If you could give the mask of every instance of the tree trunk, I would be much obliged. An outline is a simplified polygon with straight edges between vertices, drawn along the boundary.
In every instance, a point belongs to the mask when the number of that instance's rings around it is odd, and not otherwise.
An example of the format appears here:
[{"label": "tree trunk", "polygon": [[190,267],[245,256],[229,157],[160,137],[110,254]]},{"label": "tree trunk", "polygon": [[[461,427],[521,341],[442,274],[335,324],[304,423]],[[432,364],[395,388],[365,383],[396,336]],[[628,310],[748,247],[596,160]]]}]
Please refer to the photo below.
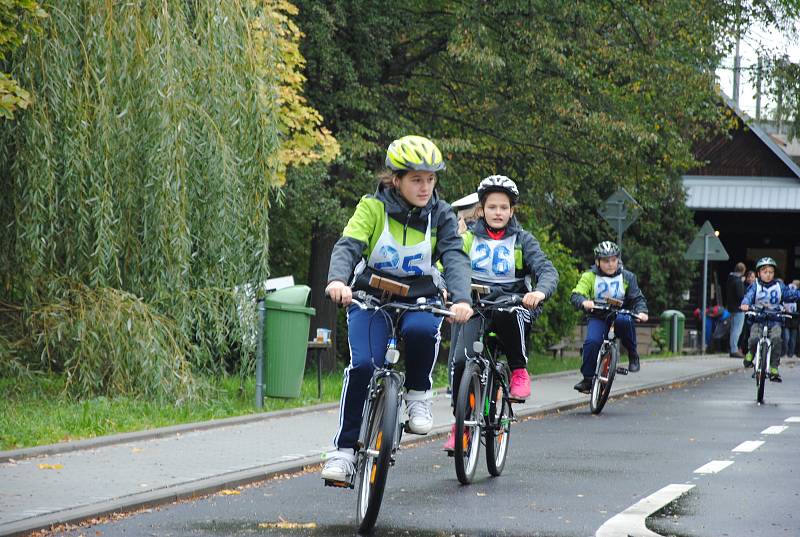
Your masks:
[{"label": "tree trunk", "polygon": [[[311,319],[310,330],[310,339],[316,337],[316,328],[327,328],[331,330],[331,336],[332,350],[322,352],[323,371],[334,371],[339,369],[336,362],[338,306],[324,296],[324,290],[327,284],[327,278],[331,253],[334,245],[338,238],[336,234],[322,228],[315,224],[312,229],[311,251],[308,281],[312,290],[311,301],[311,306],[316,309],[316,315]],[[312,364],[315,369],[316,364]]]}]

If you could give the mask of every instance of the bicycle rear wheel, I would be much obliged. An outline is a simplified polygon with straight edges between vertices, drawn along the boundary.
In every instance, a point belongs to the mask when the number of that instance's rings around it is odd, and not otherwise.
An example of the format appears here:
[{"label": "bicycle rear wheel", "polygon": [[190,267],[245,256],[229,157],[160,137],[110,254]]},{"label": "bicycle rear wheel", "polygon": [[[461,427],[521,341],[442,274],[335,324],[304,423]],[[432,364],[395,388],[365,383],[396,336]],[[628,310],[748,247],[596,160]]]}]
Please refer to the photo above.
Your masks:
[{"label": "bicycle rear wheel", "polygon": [[756,386],[756,401],[763,404],[764,400],[764,395],[767,376],[769,356],[768,345],[759,342],[756,351],[758,364],[755,372]]},{"label": "bicycle rear wheel", "polygon": [[599,414],[604,407],[608,399],[613,381],[615,376],[618,359],[617,351],[615,345],[608,345],[604,344],[601,348],[598,354],[598,360],[599,366],[593,379],[590,400],[590,409],[593,414]]},{"label": "bicycle rear wheel", "polygon": [[[499,476],[503,471],[507,458],[509,444],[512,415],[511,405],[503,390],[507,384],[507,374],[504,369],[495,379],[489,409],[489,414],[484,432],[485,436],[486,449],[487,469],[492,476]],[[501,373],[506,382],[504,384],[499,377]]]},{"label": "bicycle rear wheel", "polygon": [[483,406],[481,396],[480,377],[478,369],[475,363],[467,363],[461,379],[455,410],[455,439],[454,454],[456,474],[459,481],[463,484],[470,484],[475,474],[480,447],[480,436],[479,421]]},{"label": "bicycle rear wheel", "polygon": [[394,439],[399,426],[398,413],[398,393],[399,387],[395,378],[387,375],[384,380],[381,391],[372,407],[366,437],[367,442],[359,466],[359,490],[357,504],[357,518],[360,533],[370,532],[376,521],[380,508],[390,465]]}]

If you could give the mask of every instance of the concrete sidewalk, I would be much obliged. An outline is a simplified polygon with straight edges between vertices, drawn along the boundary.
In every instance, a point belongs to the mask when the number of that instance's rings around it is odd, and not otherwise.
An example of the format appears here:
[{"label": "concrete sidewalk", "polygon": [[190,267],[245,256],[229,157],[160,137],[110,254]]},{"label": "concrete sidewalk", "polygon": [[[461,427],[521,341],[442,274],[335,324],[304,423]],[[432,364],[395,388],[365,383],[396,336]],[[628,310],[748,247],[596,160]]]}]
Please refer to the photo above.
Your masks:
[{"label": "concrete sidewalk", "polygon": [[[9,452],[0,452],[0,535],[16,535],[62,523],[75,522],[100,515],[155,505],[256,481],[280,473],[297,470],[321,462],[321,454],[328,450],[337,424],[338,404],[328,404],[307,408],[154,430]],[[718,356],[690,357],[661,361],[644,361],[640,373],[616,377],[612,397],[715,375],[741,368],[741,360]],[[574,391],[571,386],[578,380],[577,372],[547,375],[533,379],[533,395],[526,404],[514,406],[518,416],[527,416],[583,406],[588,410],[588,398]],[[448,396],[441,392],[434,401],[435,435],[447,432],[452,422]],[[404,435],[404,443],[427,437]]]}]

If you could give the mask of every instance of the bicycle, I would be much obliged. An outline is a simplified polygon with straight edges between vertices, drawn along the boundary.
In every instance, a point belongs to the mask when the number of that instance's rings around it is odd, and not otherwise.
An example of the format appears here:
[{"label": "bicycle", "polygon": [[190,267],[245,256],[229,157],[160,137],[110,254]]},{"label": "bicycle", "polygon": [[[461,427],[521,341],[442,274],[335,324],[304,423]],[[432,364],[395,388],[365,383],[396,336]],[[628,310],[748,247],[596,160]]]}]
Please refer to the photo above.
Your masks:
[{"label": "bicycle", "polygon": [[632,311],[620,308],[622,302],[608,297],[606,305],[595,304],[592,311],[608,311],[607,322],[610,318],[610,326],[598,352],[597,362],[590,393],[590,412],[598,416],[604,407],[609,397],[612,385],[616,374],[627,375],[629,371],[625,368],[617,366],[619,358],[619,341],[616,337],[614,323],[618,315],[628,315],[634,318],[635,314]]},{"label": "bicycle", "polygon": [[751,322],[760,322],[762,325],[762,333],[757,343],[754,358],[754,376],[756,384],[756,401],[763,405],[766,381],[768,376],[768,372],[772,345],[769,335],[768,321],[773,320],[783,324],[784,319],[793,317],[789,314],[778,312],[773,312],[766,310],[763,308],[753,308],[745,313],[746,317],[750,318]]},{"label": "bicycle", "polygon": [[390,325],[390,335],[383,364],[374,364],[375,368],[369,383],[356,450],[356,470],[351,481],[346,483],[325,481],[325,485],[330,486],[355,488],[355,482],[359,483],[357,502],[357,519],[360,534],[369,532],[374,526],[378,516],[388,475],[389,467],[394,465],[396,453],[399,447],[404,426],[401,420],[401,408],[402,390],[405,380],[404,374],[394,369],[400,358],[397,327],[402,316],[409,311],[425,311],[441,316],[453,316],[452,312],[438,307],[421,298],[415,303],[395,302],[390,300],[392,296],[406,296],[409,290],[408,285],[372,275],[369,286],[384,291],[380,300],[362,291],[355,292],[352,303],[364,310],[370,310],[384,314]]},{"label": "bicycle", "polygon": [[[499,358],[503,355],[502,348],[494,333],[486,331],[491,312],[516,312],[520,307],[521,297],[516,294],[493,301],[478,298],[473,308],[481,320],[478,340],[473,343],[474,356],[467,356],[455,406],[455,426],[456,436],[453,453],[458,481],[465,485],[472,482],[476,469],[482,440],[486,447],[487,468],[491,476],[501,476],[507,458],[510,436],[511,423],[515,421],[509,394],[509,381],[510,373],[508,365]],[[484,287],[473,285],[473,290]]]}]

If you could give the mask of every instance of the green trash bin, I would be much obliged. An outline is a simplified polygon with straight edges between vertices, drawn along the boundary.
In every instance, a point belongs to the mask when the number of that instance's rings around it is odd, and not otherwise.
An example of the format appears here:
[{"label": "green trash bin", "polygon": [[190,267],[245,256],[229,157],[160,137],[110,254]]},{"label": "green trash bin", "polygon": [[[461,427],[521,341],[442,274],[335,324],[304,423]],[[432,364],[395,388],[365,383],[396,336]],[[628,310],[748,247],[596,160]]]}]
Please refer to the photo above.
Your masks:
[{"label": "green trash bin", "polygon": [[685,320],[685,316],[682,312],[675,310],[666,310],[660,316],[661,322],[661,326],[666,337],[667,348],[674,353],[682,353],[683,345],[683,340]]},{"label": "green trash bin", "polygon": [[301,390],[306,358],[310,319],[315,313],[315,309],[307,306],[308,299],[311,289],[304,285],[296,285],[270,293],[264,300],[265,315],[263,341],[265,358],[263,372],[264,395],[274,397],[299,397]]}]

